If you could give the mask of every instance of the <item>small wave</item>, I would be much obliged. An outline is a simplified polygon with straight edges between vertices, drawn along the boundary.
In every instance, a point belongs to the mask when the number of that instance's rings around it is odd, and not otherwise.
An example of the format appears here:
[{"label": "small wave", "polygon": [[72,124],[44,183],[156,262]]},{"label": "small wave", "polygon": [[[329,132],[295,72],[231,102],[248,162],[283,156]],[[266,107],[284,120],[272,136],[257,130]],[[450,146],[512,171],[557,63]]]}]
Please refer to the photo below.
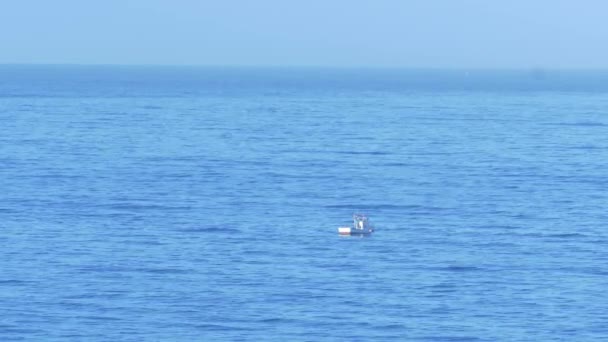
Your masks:
[{"label": "small wave", "polygon": [[603,147],[594,145],[582,145],[578,146],[574,146],[568,148],[570,149],[575,150],[582,150],[586,151],[597,150],[604,150],[607,148]]},{"label": "small wave", "polygon": [[[46,333],[45,331],[38,329],[19,328],[13,327],[15,328],[2,328],[2,333],[5,334],[11,333],[18,334],[41,334]],[[18,339],[21,340],[23,339]]]},{"label": "small wave", "polygon": [[585,234],[579,233],[556,233],[552,234],[540,233],[528,233],[524,234],[520,234],[520,236],[535,238],[547,238],[552,239],[550,238],[563,239],[570,239],[585,238],[589,237]]},{"label": "small wave", "polygon": [[0,285],[24,285],[28,284],[33,283],[35,282],[29,281],[20,280],[14,279],[11,279],[7,280],[0,280]]},{"label": "small wave", "polygon": [[218,160],[211,160],[203,156],[195,155],[185,155],[181,156],[156,156],[148,157],[144,159],[145,161],[158,163],[159,162],[183,162],[202,161],[200,160],[218,162]]},{"label": "small wave", "polygon": [[417,205],[408,205],[386,204],[369,204],[365,205],[347,204],[340,204],[336,205],[326,205],[325,208],[340,209],[366,210],[415,210],[438,211],[449,210],[450,208],[437,207]]},{"label": "small wave", "polygon": [[136,268],[135,271],[144,272],[142,273],[163,274],[186,274],[192,272],[189,270],[174,268]]},{"label": "small wave", "polygon": [[154,110],[159,109],[163,109],[163,107],[159,106],[149,105],[145,105],[140,107],[141,109]]},{"label": "small wave", "polygon": [[279,318],[264,318],[266,319],[262,319],[258,320],[258,322],[263,323],[270,323],[275,324],[286,323],[290,323],[295,321],[293,319]]},{"label": "small wave", "polygon": [[132,245],[153,246],[162,246],[167,244],[162,242],[151,240],[124,240],[119,243],[123,244]]},{"label": "small wave", "polygon": [[480,338],[471,336],[427,336],[420,339],[422,341],[446,341],[461,342],[478,341],[482,340]]},{"label": "small wave", "polygon": [[482,269],[481,268],[473,266],[448,266],[446,267],[440,267],[439,270],[454,272],[470,272],[479,271]]},{"label": "small wave", "polygon": [[516,229],[520,228],[520,227],[512,225],[480,225],[482,226],[478,226],[478,228],[483,229],[495,229],[499,230],[508,229],[508,230],[512,229]]},{"label": "small wave", "polygon": [[585,121],[581,121],[583,122],[573,122],[567,123],[569,122],[563,123],[548,123],[545,125],[560,126],[568,126],[589,127],[608,127],[608,124],[603,123],[599,122]]},{"label": "small wave", "polygon": [[120,321],[124,319],[122,319],[117,317],[99,316],[76,316],[75,318],[87,320],[98,321]]},{"label": "small wave", "polygon": [[194,227],[192,228],[184,228],[176,229],[176,230],[181,232],[196,233],[210,233],[231,234],[236,234],[241,233],[241,231],[235,228],[223,227]]},{"label": "small wave", "polygon": [[185,274],[191,271],[182,269],[174,268],[159,268],[129,267],[120,266],[112,265],[101,265],[97,266],[85,266],[80,268],[80,270],[85,272],[104,273],[140,272],[142,273],[165,274]]},{"label": "small wave", "polygon": [[389,330],[399,330],[406,329],[406,326],[405,326],[401,324],[389,324],[385,325],[377,326],[378,329]]},{"label": "small wave", "polygon": [[414,163],[396,162],[390,162],[386,163],[383,163],[379,165],[386,166],[402,167],[409,166],[414,166],[418,164]]},{"label": "small wave", "polygon": [[273,178],[284,179],[324,179],[331,178],[327,175],[319,175],[305,174],[297,175],[284,173],[272,172],[264,172],[266,173],[261,173],[261,177],[262,176]]},{"label": "small wave", "polygon": [[573,238],[585,238],[588,236],[587,235],[580,233],[562,233],[560,234],[552,234],[544,235],[545,237],[560,238],[568,239]]},{"label": "small wave", "polygon": [[135,210],[139,211],[154,210],[164,211],[181,210],[189,210],[193,208],[185,206],[170,206],[154,204],[125,203],[118,203],[114,204],[99,205],[99,207],[110,209],[121,210],[130,210],[128,211]]},{"label": "small wave", "polygon": [[253,329],[243,327],[223,325],[217,324],[197,324],[191,326],[198,329],[200,329],[203,331],[249,331]]},{"label": "small wave", "polygon": [[85,177],[80,175],[76,175],[56,174],[39,174],[37,175],[32,175],[28,177],[32,178],[45,179],[57,180],[64,179],[71,180],[84,179]]},{"label": "small wave", "polygon": [[327,151],[330,153],[340,154],[355,155],[389,155],[392,153],[380,151]]}]

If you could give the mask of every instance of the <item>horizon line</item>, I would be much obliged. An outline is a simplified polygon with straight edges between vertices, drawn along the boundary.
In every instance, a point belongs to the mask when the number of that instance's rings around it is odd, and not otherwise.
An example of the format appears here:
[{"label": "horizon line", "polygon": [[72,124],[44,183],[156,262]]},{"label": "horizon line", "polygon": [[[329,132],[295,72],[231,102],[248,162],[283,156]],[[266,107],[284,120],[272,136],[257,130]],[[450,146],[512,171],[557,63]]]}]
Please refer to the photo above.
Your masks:
[{"label": "horizon line", "polygon": [[230,69],[325,69],[348,70],[404,70],[447,71],[515,71],[538,72],[576,71],[597,72],[608,72],[608,67],[554,67],[532,66],[529,67],[501,66],[410,66],[374,65],[316,65],[312,64],[308,65],[301,64],[287,65],[275,64],[277,65],[265,64],[258,65],[250,64],[175,64],[153,63],[26,63],[0,62],[0,66],[63,67],[163,67],[186,68],[207,68]]}]

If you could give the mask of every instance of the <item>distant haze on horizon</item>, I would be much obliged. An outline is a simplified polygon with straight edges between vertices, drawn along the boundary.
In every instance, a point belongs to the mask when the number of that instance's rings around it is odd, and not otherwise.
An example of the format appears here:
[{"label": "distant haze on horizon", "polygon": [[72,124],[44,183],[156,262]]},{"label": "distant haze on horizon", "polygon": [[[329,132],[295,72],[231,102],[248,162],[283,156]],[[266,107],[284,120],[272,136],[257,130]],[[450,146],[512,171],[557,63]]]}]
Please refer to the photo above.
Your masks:
[{"label": "distant haze on horizon", "polygon": [[39,1],[24,0],[3,3],[0,13],[0,63],[47,64],[132,64],[189,65],[394,67],[413,68],[481,68],[608,69],[608,2],[599,0],[537,0],[533,1],[431,0],[380,0],[376,1],[316,0],[301,2],[276,0],[240,1],[234,0],[212,1],[184,0],[110,0],[95,2],[72,0]]}]

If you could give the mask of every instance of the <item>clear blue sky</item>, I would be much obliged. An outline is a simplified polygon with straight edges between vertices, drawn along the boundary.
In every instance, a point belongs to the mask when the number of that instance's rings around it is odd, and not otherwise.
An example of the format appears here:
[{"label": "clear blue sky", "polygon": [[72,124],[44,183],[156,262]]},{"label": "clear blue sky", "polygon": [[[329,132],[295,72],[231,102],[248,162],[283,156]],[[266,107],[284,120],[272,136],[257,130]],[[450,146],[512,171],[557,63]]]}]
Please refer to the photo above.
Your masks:
[{"label": "clear blue sky", "polygon": [[393,67],[566,68],[608,68],[608,1],[602,0],[308,0],[109,0],[98,1],[77,0],[17,0],[0,2],[0,63],[151,64],[366,66]]}]

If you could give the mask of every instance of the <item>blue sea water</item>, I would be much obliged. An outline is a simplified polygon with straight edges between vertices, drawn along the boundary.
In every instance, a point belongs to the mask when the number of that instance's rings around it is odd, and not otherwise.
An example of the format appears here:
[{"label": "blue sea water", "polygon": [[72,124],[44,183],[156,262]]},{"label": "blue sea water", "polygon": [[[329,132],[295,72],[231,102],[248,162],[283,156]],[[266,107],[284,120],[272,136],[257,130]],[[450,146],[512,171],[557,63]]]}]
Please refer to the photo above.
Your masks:
[{"label": "blue sea water", "polygon": [[[608,72],[307,69],[0,65],[0,341],[584,341],[608,340],[608,229]],[[370,238],[338,237],[337,226],[349,223],[353,212],[367,212],[378,229]]]}]

